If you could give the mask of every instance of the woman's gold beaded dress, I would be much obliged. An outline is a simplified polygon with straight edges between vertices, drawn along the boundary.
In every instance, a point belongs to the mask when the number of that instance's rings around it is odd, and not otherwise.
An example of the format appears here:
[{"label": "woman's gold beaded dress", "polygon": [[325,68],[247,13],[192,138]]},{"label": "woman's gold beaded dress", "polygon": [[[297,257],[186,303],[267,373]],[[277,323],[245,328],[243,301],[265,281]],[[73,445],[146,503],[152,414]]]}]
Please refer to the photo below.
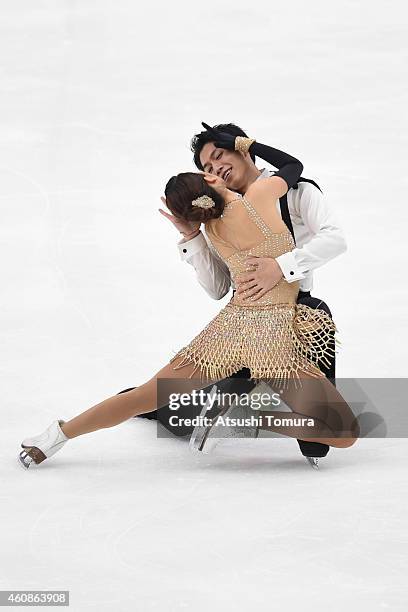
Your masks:
[{"label": "woman's gold beaded dress", "polygon": [[[299,281],[289,283],[284,277],[262,297],[252,303],[235,294],[229,302],[189,344],[181,349],[170,359],[183,358],[175,369],[191,363],[196,366],[190,377],[199,369],[201,373],[201,379],[222,379],[245,367],[250,370],[251,378],[258,380],[274,379],[278,383],[283,385],[291,378],[300,379],[303,371],[314,377],[324,376],[318,365],[319,361],[329,365],[329,360],[335,353],[334,344],[339,342],[334,336],[337,329],[332,319],[326,312],[296,303],[299,287]],[[253,269],[244,262],[249,255],[275,258],[293,249],[295,245],[289,229],[278,233],[272,231],[244,195],[226,206],[223,216],[206,223],[206,232],[215,250],[228,267],[233,281],[237,275]],[[241,247],[252,243],[250,249]]]}]

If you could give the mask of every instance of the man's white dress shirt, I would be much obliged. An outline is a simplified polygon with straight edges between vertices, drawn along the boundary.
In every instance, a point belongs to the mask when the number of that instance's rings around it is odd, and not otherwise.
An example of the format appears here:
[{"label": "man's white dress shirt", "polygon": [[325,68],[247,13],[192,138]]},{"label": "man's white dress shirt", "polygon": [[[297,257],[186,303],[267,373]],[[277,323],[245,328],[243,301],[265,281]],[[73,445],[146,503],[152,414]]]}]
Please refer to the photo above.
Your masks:
[{"label": "man's white dress shirt", "polygon": [[[323,265],[346,250],[346,241],[334,213],[330,209],[325,198],[318,188],[308,182],[300,182],[297,189],[289,189],[287,196],[288,206],[294,232],[296,243],[295,249],[276,258],[285,278],[289,282],[300,281],[300,290],[309,292],[313,287],[313,270]],[[211,297],[218,300],[225,296],[231,287],[235,288],[227,266],[217,254],[205,232],[204,224],[199,235],[187,242],[179,241],[178,246],[181,259],[194,267],[198,282]],[[264,169],[256,180],[272,176],[276,171]],[[279,214],[281,213],[279,199],[276,203]]]}]

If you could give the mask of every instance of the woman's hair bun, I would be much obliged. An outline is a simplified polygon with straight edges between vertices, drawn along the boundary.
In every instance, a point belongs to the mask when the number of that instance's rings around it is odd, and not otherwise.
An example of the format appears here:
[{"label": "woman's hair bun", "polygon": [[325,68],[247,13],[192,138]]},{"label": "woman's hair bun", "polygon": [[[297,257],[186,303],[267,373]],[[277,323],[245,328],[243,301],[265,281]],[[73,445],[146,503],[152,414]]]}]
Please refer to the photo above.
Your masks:
[{"label": "woman's hair bun", "polygon": [[[199,221],[204,223],[209,220],[220,217],[223,212],[225,203],[221,195],[204,179],[202,174],[191,172],[184,172],[170,178],[166,185],[165,190],[166,203],[171,212],[177,217],[190,221]],[[214,206],[194,206],[192,201],[201,199],[201,203],[208,202],[209,197],[214,202]]]}]

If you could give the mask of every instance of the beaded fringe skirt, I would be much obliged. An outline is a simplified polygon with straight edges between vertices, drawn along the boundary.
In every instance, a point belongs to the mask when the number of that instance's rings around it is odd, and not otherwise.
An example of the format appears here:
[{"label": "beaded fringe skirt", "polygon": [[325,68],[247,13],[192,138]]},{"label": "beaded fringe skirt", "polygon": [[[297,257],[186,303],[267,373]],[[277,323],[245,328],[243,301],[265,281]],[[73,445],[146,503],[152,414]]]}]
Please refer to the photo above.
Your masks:
[{"label": "beaded fringe skirt", "polygon": [[199,370],[200,379],[222,379],[245,367],[249,369],[251,378],[258,381],[272,379],[284,386],[292,377],[299,380],[304,372],[314,377],[324,377],[318,363],[330,365],[330,360],[335,354],[335,345],[341,342],[334,336],[337,329],[332,319],[326,312],[300,304],[278,304],[256,307],[251,307],[228,303],[218,314],[190,343],[171,357],[170,362],[181,357],[181,362],[173,369],[178,369],[188,364],[196,365],[190,379]]}]

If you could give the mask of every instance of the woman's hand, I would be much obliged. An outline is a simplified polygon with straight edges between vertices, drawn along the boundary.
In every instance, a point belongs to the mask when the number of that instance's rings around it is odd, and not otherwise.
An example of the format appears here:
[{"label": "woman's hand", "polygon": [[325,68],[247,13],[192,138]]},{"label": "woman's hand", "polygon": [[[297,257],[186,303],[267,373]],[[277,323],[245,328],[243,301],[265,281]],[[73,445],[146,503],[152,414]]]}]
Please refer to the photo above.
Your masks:
[{"label": "woman's hand", "polygon": [[217,191],[220,195],[224,196],[227,189],[226,183],[220,176],[206,172],[201,172],[201,173],[208,184]]},{"label": "woman's hand", "polygon": [[[199,230],[201,222],[197,222],[188,221],[184,219],[178,218],[171,214],[159,208],[159,212],[165,217],[171,221],[178,231],[186,237],[194,232]],[[161,197],[161,200],[165,206],[167,206],[165,197]]]}]

